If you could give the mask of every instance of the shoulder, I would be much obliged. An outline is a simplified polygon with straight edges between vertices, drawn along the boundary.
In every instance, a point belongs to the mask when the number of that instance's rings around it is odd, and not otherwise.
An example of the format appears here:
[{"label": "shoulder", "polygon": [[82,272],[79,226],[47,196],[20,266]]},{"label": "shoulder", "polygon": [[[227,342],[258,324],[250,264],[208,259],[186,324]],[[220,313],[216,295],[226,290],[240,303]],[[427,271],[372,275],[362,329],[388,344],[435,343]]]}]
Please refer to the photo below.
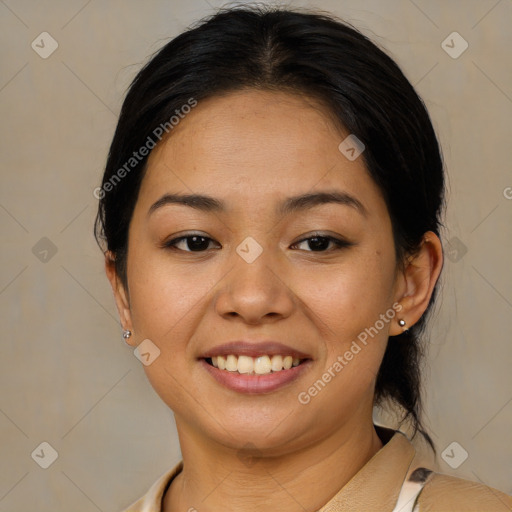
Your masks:
[{"label": "shoulder", "polygon": [[419,508],[420,512],[508,512],[512,511],[512,497],[491,487],[475,482],[439,473],[432,473],[418,499]]}]

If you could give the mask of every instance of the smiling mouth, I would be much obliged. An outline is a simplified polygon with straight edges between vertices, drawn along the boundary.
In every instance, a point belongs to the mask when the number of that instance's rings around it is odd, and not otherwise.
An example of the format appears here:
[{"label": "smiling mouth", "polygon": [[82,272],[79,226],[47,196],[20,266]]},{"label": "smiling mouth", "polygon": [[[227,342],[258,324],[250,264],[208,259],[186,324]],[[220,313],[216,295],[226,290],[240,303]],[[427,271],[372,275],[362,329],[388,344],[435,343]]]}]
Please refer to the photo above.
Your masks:
[{"label": "smiling mouth", "polygon": [[234,373],[250,375],[265,375],[285,371],[300,365],[310,359],[301,359],[290,356],[275,355],[271,356],[267,355],[263,355],[258,357],[253,357],[242,355],[237,356],[233,354],[225,356],[217,356],[209,357],[204,359],[208,364],[220,370]]}]

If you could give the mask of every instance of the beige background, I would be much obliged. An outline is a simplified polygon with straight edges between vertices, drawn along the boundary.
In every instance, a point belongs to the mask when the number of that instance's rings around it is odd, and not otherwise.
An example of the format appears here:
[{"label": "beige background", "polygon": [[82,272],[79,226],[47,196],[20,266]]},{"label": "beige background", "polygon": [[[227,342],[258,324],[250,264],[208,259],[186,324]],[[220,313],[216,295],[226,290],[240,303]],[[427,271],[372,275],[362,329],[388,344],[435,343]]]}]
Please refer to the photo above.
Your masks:
[{"label": "beige background", "polygon": [[[92,192],[99,182],[125,89],[146,58],[167,40],[222,3],[213,0],[135,1],[94,0],[28,1],[0,1],[1,75],[0,79],[1,147],[2,160],[0,206],[2,241],[0,300],[2,315],[0,426],[0,512],[117,511],[141,495],[158,476],[180,459],[172,414],[151,389],[132,350],[123,343],[113,299],[103,271],[102,254],[91,237],[97,202]],[[467,460],[455,470],[438,456],[440,471],[479,481],[511,493],[512,345],[512,188],[510,137],[512,125],[512,67],[509,60],[512,43],[512,1],[489,0],[319,0],[314,4],[296,1],[291,5],[316,6],[333,12],[361,28],[394,57],[427,103],[443,146],[449,178],[449,207],[443,240],[448,254],[444,270],[442,291],[433,320],[427,404],[428,422],[440,454],[454,440],[469,453]],[[468,50],[453,60],[440,45],[455,30],[470,44]],[[58,452],[58,458],[47,470],[40,467],[30,455],[45,440]],[[45,30],[58,42],[58,49],[45,60],[30,45]],[[454,449],[452,460],[461,456],[460,448]]]}]

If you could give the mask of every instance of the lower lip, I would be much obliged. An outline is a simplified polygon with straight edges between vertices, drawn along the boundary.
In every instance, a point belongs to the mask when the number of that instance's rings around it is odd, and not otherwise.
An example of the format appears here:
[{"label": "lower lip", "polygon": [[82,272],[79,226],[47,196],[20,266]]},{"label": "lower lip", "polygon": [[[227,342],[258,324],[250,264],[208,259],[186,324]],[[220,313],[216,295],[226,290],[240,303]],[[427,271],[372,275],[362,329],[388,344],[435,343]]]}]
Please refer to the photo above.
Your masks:
[{"label": "lower lip", "polygon": [[200,361],[203,366],[219,383],[232,390],[240,393],[251,394],[268,393],[276,390],[298,379],[309,367],[312,361],[307,360],[295,367],[289,369],[263,375],[249,374],[240,374],[237,372],[232,372],[225,370],[220,370],[206,362],[206,360],[202,359]]}]

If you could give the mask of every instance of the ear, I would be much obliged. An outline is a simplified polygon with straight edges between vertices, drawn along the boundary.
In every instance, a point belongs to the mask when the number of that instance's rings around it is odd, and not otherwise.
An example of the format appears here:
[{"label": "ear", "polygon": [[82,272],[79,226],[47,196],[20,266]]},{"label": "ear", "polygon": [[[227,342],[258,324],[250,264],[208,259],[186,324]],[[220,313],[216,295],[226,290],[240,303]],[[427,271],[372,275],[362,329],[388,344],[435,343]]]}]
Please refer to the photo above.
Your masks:
[{"label": "ear", "polygon": [[[115,257],[111,251],[105,251],[105,271],[112,288],[122,327],[133,332],[128,293],[116,271],[115,264]],[[133,337],[125,340],[128,344],[135,346],[133,342]]]},{"label": "ear", "polygon": [[[403,309],[397,309],[396,319],[390,328],[389,335],[392,336],[400,334],[414,325],[421,317],[427,308],[437,281],[441,272],[443,264],[443,253],[441,241],[435,233],[429,231],[424,234],[419,251],[407,260],[404,271],[400,274],[397,284],[396,300]],[[404,320],[406,324],[402,327],[398,324],[399,320]]]}]

